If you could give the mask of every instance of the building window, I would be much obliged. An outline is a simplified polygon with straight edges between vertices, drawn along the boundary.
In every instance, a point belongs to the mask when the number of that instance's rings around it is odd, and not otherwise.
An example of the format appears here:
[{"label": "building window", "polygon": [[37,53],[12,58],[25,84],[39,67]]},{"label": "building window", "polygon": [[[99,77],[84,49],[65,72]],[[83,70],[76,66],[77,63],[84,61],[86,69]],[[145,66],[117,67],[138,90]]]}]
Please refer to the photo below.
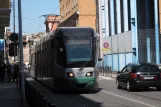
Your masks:
[{"label": "building window", "polygon": [[128,29],[130,32],[131,28],[131,9],[130,4],[131,0],[127,0],[128,6]]},{"label": "building window", "polygon": [[124,17],[123,4],[123,0],[120,0],[120,4],[121,12],[121,33],[124,32]]},{"label": "building window", "polygon": [[116,0],[114,0],[114,24],[115,28],[114,26],[115,30],[115,34],[117,34],[117,11],[116,7],[117,3],[116,5]]},{"label": "building window", "polygon": [[108,12],[109,24],[109,36],[111,36],[111,17],[110,10],[111,12],[110,7],[110,1],[108,1]]}]

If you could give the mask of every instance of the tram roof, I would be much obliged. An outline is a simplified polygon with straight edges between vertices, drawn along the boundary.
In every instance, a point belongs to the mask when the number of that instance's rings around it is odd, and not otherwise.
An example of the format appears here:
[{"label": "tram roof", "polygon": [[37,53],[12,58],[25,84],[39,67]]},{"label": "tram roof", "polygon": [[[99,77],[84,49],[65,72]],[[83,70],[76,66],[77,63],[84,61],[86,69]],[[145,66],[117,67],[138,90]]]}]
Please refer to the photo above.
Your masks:
[{"label": "tram roof", "polygon": [[86,30],[84,29],[89,30],[95,30],[93,28],[89,27],[58,27],[57,30],[77,30],[75,29],[82,30]]},{"label": "tram roof", "polygon": [[[82,36],[82,33],[84,35],[85,33],[86,36],[89,35],[96,33],[94,29],[90,27],[58,27],[55,32],[56,33],[60,32],[63,36],[68,36],[66,35],[70,36],[69,35],[71,36],[71,33],[76,36]],[[96,36],[95,34],[94,36]]]}]

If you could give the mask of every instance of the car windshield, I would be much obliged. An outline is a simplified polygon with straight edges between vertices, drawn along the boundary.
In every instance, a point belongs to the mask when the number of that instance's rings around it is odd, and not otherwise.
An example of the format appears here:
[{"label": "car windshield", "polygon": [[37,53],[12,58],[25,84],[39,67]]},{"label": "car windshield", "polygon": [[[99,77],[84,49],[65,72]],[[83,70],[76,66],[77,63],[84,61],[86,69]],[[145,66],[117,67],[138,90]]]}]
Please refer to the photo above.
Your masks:
[{"label": "car windshield", "polygon": [[159,72],[159,68],[157,66],[153,65],[140,65],[137,70],[140,72]]}]

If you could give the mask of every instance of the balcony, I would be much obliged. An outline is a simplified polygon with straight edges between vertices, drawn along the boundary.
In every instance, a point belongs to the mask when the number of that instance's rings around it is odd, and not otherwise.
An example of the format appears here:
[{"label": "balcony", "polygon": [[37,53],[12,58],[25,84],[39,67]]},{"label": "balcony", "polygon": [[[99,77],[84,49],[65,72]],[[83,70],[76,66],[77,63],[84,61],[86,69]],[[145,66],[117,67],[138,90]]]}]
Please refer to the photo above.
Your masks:
[{"label": "balcony", "polygon": [[8,27],[10,22],[10,0],[0,0],[0,27]]}]

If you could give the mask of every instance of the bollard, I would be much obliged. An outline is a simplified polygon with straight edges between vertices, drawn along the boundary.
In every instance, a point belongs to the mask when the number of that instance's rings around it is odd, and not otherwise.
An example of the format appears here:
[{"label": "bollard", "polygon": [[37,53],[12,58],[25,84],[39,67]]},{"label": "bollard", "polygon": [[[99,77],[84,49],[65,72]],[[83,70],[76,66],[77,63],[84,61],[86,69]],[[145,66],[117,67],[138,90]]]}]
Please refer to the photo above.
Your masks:
[{"label": "bollard", "polygon": [[33,92],[33,93],[31,97],[33,98],[33,103],[34,107],[38,105],[37,104],[35,100],[36,100],[36,89],[33,87],[32,86]]},{"label": "bollard", "polygon": [[27,96],[28,104],[31,104],[31,98],[30,97],[31,89],[28,83],[27,86]]},{"label": "bollard", "polygon": [[47,102],[47,107],[50,107],[51,103],[51,101],[49,99]]},{"label": "bollard", "polygon": [[56,105],[54,104],[52,104],[48,107],[56,107]]},{"label": "bollard", "polygon": [[30,103],[31,107],[34,107],[34,103],[33,105],[34,101],[33,103],[34,100],[32,96],[33,94],[33,88],[34,87],[30,86],[30,94],[29,92]]},{"label": "bollard", "polygon": [[37,89],[36,91],[36,96],[35,101],[36,105],[34,106],[39,107],[40,107],[40,102],[39,104],[40,100],[40,93]]},{"label": "bollard", "polygon": [[36,90],[33,86],[33,95],[32,96],[34,100],[33,103],[34,101],[34,107],[38,106],[37,105],[36,100],[35,102],[36,98]]},{"label": "bollard", "polygon": [[29,103],[32,107],[32,100],[31,96],[32,94],[32,90],[30,85],[28,85],[29,94],[28,92],[28,94]]},{"label": "bollard", "polygon": [[43,99],[43,107],[47,107],[47,98],[45,96]]},{"label": "bollard", "polygon": [[44,96],[41,92],[40,94],[40,104],[41,106],[39,107],[43,107],[43,100]]}]

